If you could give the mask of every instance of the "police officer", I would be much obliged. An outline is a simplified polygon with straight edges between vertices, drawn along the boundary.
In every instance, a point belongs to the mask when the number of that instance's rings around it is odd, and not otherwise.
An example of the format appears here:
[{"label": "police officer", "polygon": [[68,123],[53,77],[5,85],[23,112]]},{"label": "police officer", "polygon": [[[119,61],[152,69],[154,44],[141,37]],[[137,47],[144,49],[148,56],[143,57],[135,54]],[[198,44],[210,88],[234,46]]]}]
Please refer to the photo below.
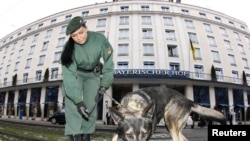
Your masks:
[{"label": "police officer", "polygon": [[[61,57],[63,79],[62,92],[65,99],[65,112],[66,120],[65,131],[65,135],[69,136],[71,141],[90,141],[90,135],[95,132],[95,127],[97,116],[97,102],[98,96],[103,94],[109,87],[113,81],[114,68],[113,57],[113,50],[111,45],[104,35],[100,33],[92,31],[88,31],[86,23],[82,17],[78,16],[72,18],[68,25],[66,29],[66,35],[69,35],[69,38],[64,47]],[[101,69],[99,64],[101,57],[103,61],[103,66],[101,71]],[[102,75],[99,74],[102,70]]]}]

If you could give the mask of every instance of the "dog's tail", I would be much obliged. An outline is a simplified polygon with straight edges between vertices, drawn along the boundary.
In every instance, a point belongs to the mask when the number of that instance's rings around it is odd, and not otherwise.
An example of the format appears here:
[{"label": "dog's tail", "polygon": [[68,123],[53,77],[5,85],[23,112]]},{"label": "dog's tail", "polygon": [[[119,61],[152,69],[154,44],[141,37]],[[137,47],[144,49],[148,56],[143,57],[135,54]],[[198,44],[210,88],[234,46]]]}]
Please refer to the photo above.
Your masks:
[{"label": "dog's tail", "polygon": [[191,106],[191,111],[195,112],[196,113],[205,117],[206,117],[206,119],[219,122],[222,125],[226,125],[227,123],[225,116],[220,112],[214,109],[201,106],[195,103],[194,102],[192,108]]}]

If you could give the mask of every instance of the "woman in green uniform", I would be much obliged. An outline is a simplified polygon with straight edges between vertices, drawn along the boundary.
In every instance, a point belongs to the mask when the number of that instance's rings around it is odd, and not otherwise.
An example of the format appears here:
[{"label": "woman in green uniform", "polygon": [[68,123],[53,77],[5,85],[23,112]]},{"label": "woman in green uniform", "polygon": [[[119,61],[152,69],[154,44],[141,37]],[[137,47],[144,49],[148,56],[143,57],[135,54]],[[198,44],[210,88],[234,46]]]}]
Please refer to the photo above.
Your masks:
[{"label": "woman in green uniform", "polygon": [[[63,80],[63,95],[65,99],[65,112],[66,120],[65,131],[65,135],[69,136],[71,141],[90,141],[90,134],[94,133],[96,124],[97,114],[96,98],[107,90],[113,81],[114,68],[113,57],[113,51],[112,47],[108,41],[103,34],[97,32],[89,31],[88,30],[82,17],[78,16],[72,19],[69,23],[66,30],[66,34],[70,36],[63,49],[61,57]],[[103,65],[102,69],[98,66],[101,57],[103,61]],[[100,70],[101,69],[102,73],[102,76],[100,80]]]}]

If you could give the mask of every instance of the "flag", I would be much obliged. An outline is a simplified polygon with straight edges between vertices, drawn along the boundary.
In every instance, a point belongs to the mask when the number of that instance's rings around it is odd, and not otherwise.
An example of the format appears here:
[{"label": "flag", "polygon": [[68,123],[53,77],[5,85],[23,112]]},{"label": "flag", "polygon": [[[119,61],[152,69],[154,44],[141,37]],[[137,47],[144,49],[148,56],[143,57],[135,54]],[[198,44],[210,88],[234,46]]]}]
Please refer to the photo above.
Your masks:
[{"label": "flag", "polygon": [[192,54],[194,60],[197,60],[195,49],[195,48],[190,38],[190,43]]}]

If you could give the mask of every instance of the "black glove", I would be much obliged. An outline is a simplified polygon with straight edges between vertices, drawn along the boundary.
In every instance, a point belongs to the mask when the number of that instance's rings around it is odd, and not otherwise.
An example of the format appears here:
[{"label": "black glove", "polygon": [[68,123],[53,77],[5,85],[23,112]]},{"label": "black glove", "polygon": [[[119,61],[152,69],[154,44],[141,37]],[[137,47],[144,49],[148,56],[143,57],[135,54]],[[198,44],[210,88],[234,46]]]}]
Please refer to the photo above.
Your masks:
[{"label": "black glove", "polygon": [[108,88],[106,88],[102,86],[101,85],[98,91],[98,94],[96,98],[97,98],[96,101],[96,102],[100,103],[98,102],[102,101],[103,96],[105,92]]},{"label": "black glove", "polygon": [[82,100],[81,102],[77,103],[77,107],[78,111],[83,117],[84,118],[87,120],[88,120],[89,112],[86,106]]},{"label": "black glove", "polygon": [[98,91],[99,96],[100,95],[103,95],[108,88],[106,88],[102,86],[101,86]]}]

